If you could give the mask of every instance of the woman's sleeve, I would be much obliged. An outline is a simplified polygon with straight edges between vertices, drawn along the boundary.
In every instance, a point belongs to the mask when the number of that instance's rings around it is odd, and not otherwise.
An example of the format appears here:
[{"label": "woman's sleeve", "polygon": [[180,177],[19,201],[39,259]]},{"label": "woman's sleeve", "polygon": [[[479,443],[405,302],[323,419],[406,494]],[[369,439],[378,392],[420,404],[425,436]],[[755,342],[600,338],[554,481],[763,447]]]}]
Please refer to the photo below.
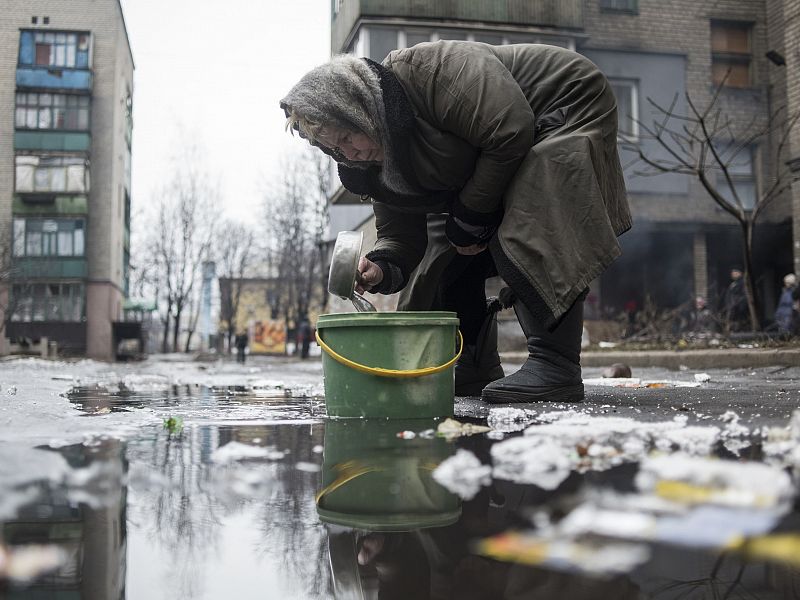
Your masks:
[{"label": "woman's sleeve", "polygon": [[386,63],[400,80],[426,120],[433,126],[456,135],[480,150],[471,178],[463,186],[453,213],[458,219],[472,225],[496,225],[498,214],[502,217],[502,198],[508,185],[534,142],[534,113],[524,93],[510,72],[490,49],[478,44],[437,43],[424,45],[391,54]]},{"label": "woman's sleeve", "polygon": [[427,218],[425,214],[412,214],[393,210],[383,203],[373,203],[377,233],[377,240],[373,250],[366,255],[368,259],[379,265],[383,272],[384,278],[380,285],[372,291],[379,293],[390,294],[399,291],[405,287],[412,272],[422,260],[427,246]]}]

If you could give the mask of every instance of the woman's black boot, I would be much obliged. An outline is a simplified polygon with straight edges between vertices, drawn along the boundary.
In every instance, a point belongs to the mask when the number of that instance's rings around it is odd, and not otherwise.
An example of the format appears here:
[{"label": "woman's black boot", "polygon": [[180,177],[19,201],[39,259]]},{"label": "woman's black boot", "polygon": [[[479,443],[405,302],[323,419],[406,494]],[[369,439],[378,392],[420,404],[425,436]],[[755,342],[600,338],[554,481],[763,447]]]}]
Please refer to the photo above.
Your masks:
[{"label": "woman's black boot", "polygon": [[564,315],[553,331],[548,331],[537,322],[521,301],[515,302],[514,309],[527,340],[529,357],[518,372],[488,384],[483,390],[482,399],[491,403],[511,403],[544,401],[567,402],[578,402],[584,399],[584,389],[581,376],[580,355],[583,324],[583,299],[576,301]]},{"label": "woman's black boot", "polygon": [[480,396],[484,387],[488,384],[504,376],[497,347],[498,336],[497,323],[497,314],[493,309],[488,309],[475,342],[470,344],[465,343],[461,356],[455,366],[455,396]]}]

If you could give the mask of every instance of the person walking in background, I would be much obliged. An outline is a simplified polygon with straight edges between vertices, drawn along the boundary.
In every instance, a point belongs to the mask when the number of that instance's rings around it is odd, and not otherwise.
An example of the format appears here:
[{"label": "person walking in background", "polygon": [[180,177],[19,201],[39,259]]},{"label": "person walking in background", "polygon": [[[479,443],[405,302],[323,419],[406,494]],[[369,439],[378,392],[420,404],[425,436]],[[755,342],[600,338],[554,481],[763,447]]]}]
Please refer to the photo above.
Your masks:
[{"label": "person walking in background", "polygon": [[[579,401],[584,398],[580,361],[584,301],[590,284],[622,251],[616,238],[632,226],[616,141],[618,125],[616,101],[611,87],[599,68],[577,52],[537,43],[497,46],[465,41],[441,40],[391,52],[383,63],[342,55],[306,74],[281,102],[290,128],[337,161],[343,187],[373,203],[378,242],[359,262],[357,290],[383,294],[401,293],[398,310],[452,310],[459,316],[465,349],[455,367],[456,395],[481,395],[487,402]],[[485,295],[486,278],[499,274],[514,293],[504,295],[515,311],[527,340],[528,359],[519,371],[505,378],[497,348],[497,318]]]},{"label": "person walking in background", "polygon": [[726,323],[728,329],[732,332],[740,331],[746,327],[748,318],[748,309],[742,270],[738,267],[733,267],[730,272],[731,281],[723,295],[721,311]]},{"label": "person walking in background", "polygon": [[246,332],[241,332],[236,336],[235,340],[235,344],[237,351],[237,362],[243,364],[245,363],[246,357],[246,351],[248,346],[249,340],[248,336]]},{"label": "person walking in background", "polygon": [[779,300],[775,311],[774,320],[777,326],[778,331],[782,334],[793,335],[797,332],[798,316],[795,310],[794,305],[793,293],[797,287],[797,278],[793,272],[784,276],[783,281],[783,286]]},{"label": "person walking in background", "polygon": [[713,314],[708,307],[704,296],[699,295],[694,298],[694,304],[692,309],[688,315],[685,329],[687,333],[701,334],[714,332],[716,328],[716,322]]},{"label": "person walking in background", "polygon": [[309,357],[311,338],[312,340],[312,329],[309,320],[305,315],[300,320],[297,333],[297,344],[301,358],[305,359]]}]

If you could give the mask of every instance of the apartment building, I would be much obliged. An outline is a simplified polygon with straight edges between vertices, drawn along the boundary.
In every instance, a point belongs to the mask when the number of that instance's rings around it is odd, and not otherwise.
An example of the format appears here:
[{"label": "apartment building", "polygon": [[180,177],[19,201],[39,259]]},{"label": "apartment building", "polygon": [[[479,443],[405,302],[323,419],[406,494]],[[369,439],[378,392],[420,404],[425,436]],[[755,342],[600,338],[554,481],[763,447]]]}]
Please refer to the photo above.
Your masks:
[{"label": "apartment building", "polygon": [[[688,112],[686,95],[700,107],[711,102],[715,88],[730,70],[717,103],[734,128],[763,127],[769,114],[787,100],[787,89],[794,89],[794,103],[800,103],[800,91],[788,65],[779,65],[781,55],[796,63],[790,37],[796,41],[797,27],[789,17],[799,11],[797,0],[719,0],[711,3],[688,0],[511,0],[419,3],[412,0],[332,0],[332,53],[348,52],[380,61],[393,49],[437,39],[460,39],[499,44],[533,42],[557,45],[576,50],[593,60],[609,78],[619,104],[621,153],[635,226],[621,238],[624,255],[593,284],[587,307],[588,319],[616,313],[632,302],[641,307],[649,299],[662,308],[676,307],[701,294],[713,302],[727,286],[730,267],[742,264],[738,223],[714,203],[696,179],[684,174],[641,175],[633,153],[624,149],[625,143],[637,143],[657,157],[664,154],[641,130],[639,122],[646,124],[661,116],[657,107],[674,105],[676,113]],[[755,268],[765,316],[771,316],[782,276],[794,269],[800,250],[792,245],[793,198],[787,192],[760,217],[755,239]],[[743,204],[753,203],[760,187],[768,185],[775,173],[773,137],[753,143],[739,154],[731,175]],[[359,200],[341,189],[332,197],[332,228],[362,227],[368,236],[373,235],[368,206],[359,205]],[[794,192],[794,214],[800,215],[799,190]],[[800,148],[800,133],[795,138],[794,157]],[[732,193],[720,180],[722,194]],[[797,224],[794,239],[800,239]]]},{"label": "apartment building", "polygon": [[75,0],[67,3],[44,0],[0,0],[0,147],[0,244],[4,258],[3,303],[5,338],[34,340],[45,337],[56,342],[62,352],[87,355],[99,359],[114,359],[128,283],[130,226],[133,60],[119,0]]}]

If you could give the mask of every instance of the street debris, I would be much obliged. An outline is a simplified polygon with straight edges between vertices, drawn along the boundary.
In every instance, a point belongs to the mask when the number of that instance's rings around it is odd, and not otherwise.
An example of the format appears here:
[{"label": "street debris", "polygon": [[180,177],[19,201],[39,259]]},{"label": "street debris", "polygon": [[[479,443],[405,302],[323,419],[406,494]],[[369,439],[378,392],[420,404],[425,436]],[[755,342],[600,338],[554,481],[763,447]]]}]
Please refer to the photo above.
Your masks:
[{"label": "street debris", "polygon": [[645,545],[597,540],[578,540],[551,538],[516,532],[509,532],[482,540],[477,545],[477,551],[487,557],[502,561],[518,563],[531,566],[544,566],[560,571],[584,573],[591,575],[610,575],[627,573],[650,558],[650,551]]},{"label": "street debris", "polygon": [[[180,433],[183,428],[183,420],[179,417],[169,417],[164,419],[163,424],[164,429],[166,430],[171,434],[175,434]],[[110,411],[110,407],[107,407],[109,413]]]},{"label": "street debris", "polygon": [[694,376],[695,381],[700,383],[704,383],[709,382],[711,378],[709,374],[707,373],[695,373]]},{"label": "street debris", "polygon": [[468,436],[480,433],[491,431],[490,427],[468,423],[463,423],[451,418],[447,418],[437,426],[437,435],[444,437],[449,440],[464,436]]},{"label": "street debris", "polygon": [[582,381],[585,386],[590,386],[630,388],[691,388],[698,387],[702,384],[697,381],[667,380],[646,380],[630,377],[604,377],[598,378],[587,378]]}]

